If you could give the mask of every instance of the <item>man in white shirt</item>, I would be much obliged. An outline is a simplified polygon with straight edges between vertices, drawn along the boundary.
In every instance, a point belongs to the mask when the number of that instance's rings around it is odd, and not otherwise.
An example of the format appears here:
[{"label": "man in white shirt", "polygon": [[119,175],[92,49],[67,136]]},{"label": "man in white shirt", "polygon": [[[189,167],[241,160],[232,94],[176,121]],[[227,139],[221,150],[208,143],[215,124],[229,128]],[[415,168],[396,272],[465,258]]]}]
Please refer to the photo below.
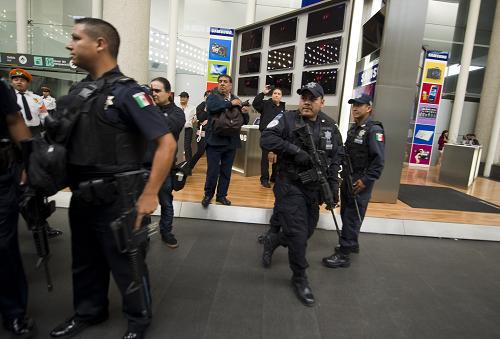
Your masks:
[{"label": "man in white shirt", "polygon": [[184,129],[184,149],[185,161],[189,162],[192,157],[192,150],[193,126],[193,120],[195,120],[195,115],[196,113],[195,108],[188,104],[189,102],[189,94],[186,92],[181,92],[179,96],[180,98],[180,107],[184,112],[186,121]]},{"label": "man in white shirt", "polygon": [[18,104],[21,108],[21,112],[27,125],[31,131],[32,135],[35,136],[40,135],[42,125],[44,119],[48,114],[42,97],[37,95],[30,91],[28,89],[32,79],[32,75],[24,69],[17,68],[10,71],[9,75],[13,86],[15,89]]},{"label": "man in white shirt", "polygon": [[55,98],[51,96],[51,92],[50,88],[46,86],[42,86],[41,88],[44,102],[47,110],[49,114],[52,114],[56,109],[56,100]]}]

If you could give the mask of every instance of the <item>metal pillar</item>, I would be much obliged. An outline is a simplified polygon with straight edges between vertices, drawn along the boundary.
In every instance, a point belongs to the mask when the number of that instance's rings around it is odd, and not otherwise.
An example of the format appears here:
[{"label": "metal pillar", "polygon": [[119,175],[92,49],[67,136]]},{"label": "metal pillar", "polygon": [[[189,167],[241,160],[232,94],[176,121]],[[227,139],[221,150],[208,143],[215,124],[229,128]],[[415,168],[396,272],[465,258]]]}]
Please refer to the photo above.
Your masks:
[{"label": "metal pillar", "polygon": [[169,39],[168,50],[167,73],[167,79],[171,82],[172,91],[175,92],[176,84],[175,77],[176,79],[176,61],[178,33],[178,16],[179,0],[170,0],[169,23]]},{"label": "metal pillar", "polygon": [[27,33],[28,21],[28,4],[27,0],[16,0],[16,35],[17,53],[28,53],[28,37]]}]

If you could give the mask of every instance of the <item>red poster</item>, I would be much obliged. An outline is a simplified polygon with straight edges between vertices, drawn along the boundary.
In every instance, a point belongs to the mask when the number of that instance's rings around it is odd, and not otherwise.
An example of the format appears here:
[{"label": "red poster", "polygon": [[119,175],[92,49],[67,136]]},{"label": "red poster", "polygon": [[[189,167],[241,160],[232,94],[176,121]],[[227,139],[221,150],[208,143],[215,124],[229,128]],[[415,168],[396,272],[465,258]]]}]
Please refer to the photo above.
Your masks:
[{"label": "red poster", "polygon": [[422,89],[420,99],[420,103],[431,104],[439,104],[441,95],[442,85],[426,83],[422,83]]}]

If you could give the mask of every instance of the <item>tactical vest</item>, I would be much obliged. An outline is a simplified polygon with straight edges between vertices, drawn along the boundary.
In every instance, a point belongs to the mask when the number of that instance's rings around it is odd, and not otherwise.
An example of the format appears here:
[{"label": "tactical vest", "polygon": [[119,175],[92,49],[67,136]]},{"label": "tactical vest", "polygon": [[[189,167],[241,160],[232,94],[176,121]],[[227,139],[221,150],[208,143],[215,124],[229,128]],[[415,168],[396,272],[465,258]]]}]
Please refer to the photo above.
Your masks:
[{"label": "tactical vest", "polygon": [[349,130],[346,140],[345,147],[347,154],[350,157],[353,173],[364,173],[368,167],[370,163],[369,158],[369,142],[368,137],[370,128],[375,125],[379,125],[383,130],[383,126],[381,122],[377,121],[370,120],[363,125],[358,127],[355,126]]},{"label": "tactical vest", "polygon": [[99,172],[110,173],[116,173],[141,168],[146,142],[140,133],[132,130],[122,122],[117,123],[107,121],[104,116],[105,104],[113,88],[114,83],[122,84],[133,80],[123,76],[113,78],[103,79],[93,82],[80,82],[71,90],[69,95],[85,97],[84,103],[79,112],[79,116],[73,128],[67,144],[68,152],[68,164],[79,166],[88,166]]}]

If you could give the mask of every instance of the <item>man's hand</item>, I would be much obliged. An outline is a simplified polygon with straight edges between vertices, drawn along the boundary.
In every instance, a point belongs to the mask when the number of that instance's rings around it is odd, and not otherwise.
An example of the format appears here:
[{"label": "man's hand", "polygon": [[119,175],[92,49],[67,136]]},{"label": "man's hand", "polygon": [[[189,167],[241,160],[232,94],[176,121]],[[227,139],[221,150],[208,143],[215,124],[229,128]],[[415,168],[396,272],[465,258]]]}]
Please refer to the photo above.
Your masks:
[{"label": "man's hand", "polygon": [[303,150],[304,149],[299,149],[298,153],[295,155],[294,160],[297,164],[301,165],[305,165],[311,162],[311,158],[308,153]]},{"label": "man's hand", "polygon": [[233,99],[231,102],[232,105],[235,106],[241,106],[242,104],[241,100],[239,99]]},{"label": "man's hand", "polygon": [[360,179],[358,179],[353,185],[353,193],[354,195],[358,194],[366,188],[366,187],[362,180]]},{"label": "man's hand", "polygon": [[277,154],[273,153],[274,152],[269,152],[268,155],[268,162],[272,163],[273,164],[277,162]]},{"label": "man's hand", "polygon": [[154,194],[143,193],[139,198],[136,205],[137,213],[136,222],[135,220],[134,230],[139,230],[141,227],[142,220],[144,216],[152,214],[156,209],[158,205],[158,195]]},{"label": "man's hand", "polygon": [[263,91],[264,95],[266,95],[271,91],[271,87],[270,85],[266,85],[264,90]]}]

